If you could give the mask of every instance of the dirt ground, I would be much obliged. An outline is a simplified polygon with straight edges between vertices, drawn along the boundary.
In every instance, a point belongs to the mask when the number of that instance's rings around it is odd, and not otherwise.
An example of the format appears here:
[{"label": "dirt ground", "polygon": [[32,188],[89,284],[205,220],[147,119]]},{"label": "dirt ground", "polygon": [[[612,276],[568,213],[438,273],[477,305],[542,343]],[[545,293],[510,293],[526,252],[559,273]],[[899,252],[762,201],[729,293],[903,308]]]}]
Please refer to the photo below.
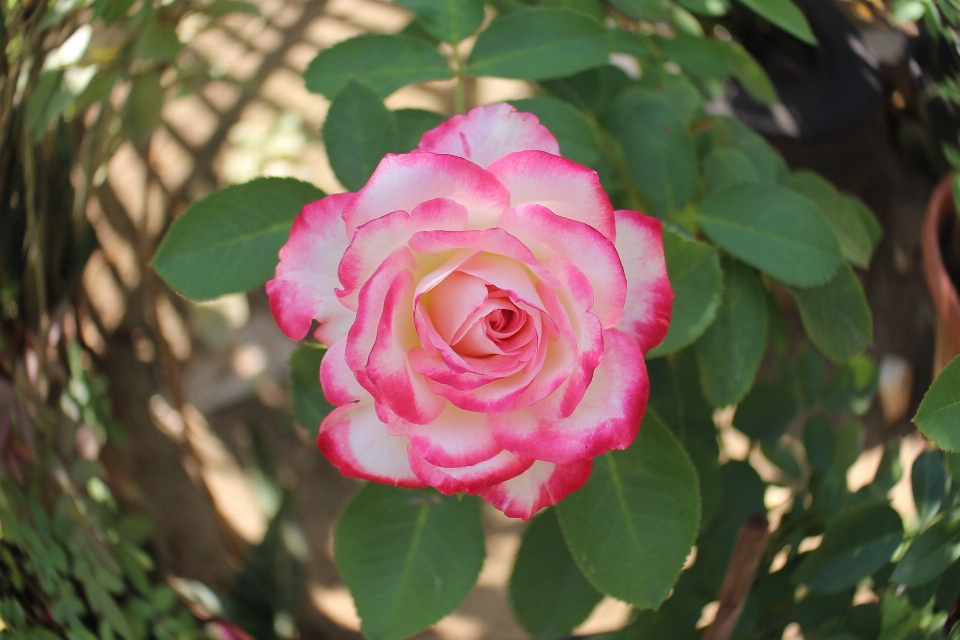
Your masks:
[{"label": "dirt ground", "polygon": [[[329,167],[319,133],[330,103],[305,89],[300,74],[318,50],[362,32],[396,32],[410,19],[404,10],[379,0],[256,0],[261,16],[233,15],[213,25],[197,20],[180,30],[192,53],[211,63],[219,78],[195,94],[173,100],[163,111],[163,122],[146,149],[125,146],[115,157],[87,212],[101,243],[84,276],[86,315],[81,327],[84,340],[97,351],[118,400],[117,416],[131,433],[131,446],[114,452],[117,473],[130,479],[126,500],[142,506],[157,524],[157,552],[166,571],[224,589],[241,563],[248,546],[261,540],[267,525],[255,470],[258,451],[269,451],[284,487],[294,491],[296,512],[308,546],[308,598],[300,624],[302,638],[357,638],[359,625],[349,596],[332,561],[332,524],[357,485],[331,468],[290,416],[287,358],[295,347],[274,325],[262,291],[195,306],[167,292],[145,264],[169,220],[196,198],[219,186],[263,175],[286,175],[310,181],[329,192],[342,191]],[[892,424],[885,424],[878,408],[870,410],[867,447],[910,433],[909,416],[930,380],[933,312],[923,284],[919,250],[920,218],[934,178],[918,151],[883,115],[869,135],[882,143],[856,175],[826,163],[828,177],[860,194],[877,211],[886,232],[865,284],[876,319],[875,357],[898,356],[909,364],[911,409]],[[490,509],[486,511],[488,557],[477,587],[457,611],[417,638],[464,640],[525,638],[511,616],[504,592],[522,525]],[[390,108],[419,107],[452,113],[451,85],[441,82],[400,90],[386,100]],[[531,87],[523,82],[483,79],[469,88],[475,103],[531,96]],[[607,599],[580,632],[599,631],[619,627],[629,614],[628,606]],[[879,459],[873,447],[850,475],[854,486],[870,477]],[[724,441],[729,457],[742,458],[750,453],[733,435]],[[913,436],[904,448],[906,462],[924,448],[922,441]],[[856,141],[837,141],[816,158],[828,157]],[[913,509],[908,495],[900,491],[896,501],[904,511]]]}]

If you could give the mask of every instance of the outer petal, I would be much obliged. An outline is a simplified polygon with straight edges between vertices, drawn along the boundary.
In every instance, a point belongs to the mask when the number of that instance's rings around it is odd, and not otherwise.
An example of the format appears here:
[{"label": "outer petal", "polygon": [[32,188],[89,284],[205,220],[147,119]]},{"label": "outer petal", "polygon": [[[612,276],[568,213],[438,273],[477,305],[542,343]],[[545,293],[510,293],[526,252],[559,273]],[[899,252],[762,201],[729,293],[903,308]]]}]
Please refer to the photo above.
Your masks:
[{"label": "outer petal", "polygon": [[622,260],[627,281],[627,295],[623,316],[616,328],[636,338],[644,355],[665,338],[670,324],[674,294],[667,275],[664,254],[661,221],[634,211],[620,210],[616,212],[617,234],[616,246]]},{"label": "outer petal", "polygon": [[370,221],[397,210],[412,211],[420,204],[438,198],[446,198],[464,206],[468,209],[471,228],[485,228],[493,225],[509,204],[510,196],[505,188],[493,175],[469,161],[455,156],[426,153],[389,154],[383,158],[368,182],[344,211],[343,216],[347,226],[347,234],[351,239],[356,229]]},{"label": "outer petal", "polygon": [[448,495],[461,492],[476,493],[515,477],[529,469],[535,463],[534,459],[521,457],[503,450],[497,455],[490,459],[468,467],[448,468],[441,468],[431,464],[411,450],[409,460],[411,468],[418,477],[444,494]]},{"label": "outer petal", "polygon": [[347,339],[343,338],[330,346],[322,360],[320,370],[321,387],[328,402],[335,406],[344,405],[362,398],[368,395],[357,381],[353,372],[346,363],[345,354]]},{"label": "outer petal", "polygon": [[592,458],[561,465],[542,461],[537,461],[525,472],[509,480],[480,491],[480,496],[508,516],[527,520],[540,509],[555,504],[572,492],[582,487],[588,479],[592,469]]},{"label": "outer petal", "polygon": [[596,172],[584,166],[564,158],[539,151],[522,151],[505,156],[487,168],[510,192],[510,207],[528,203],[535,203],[545,206],[557,215],[584,223],[594,228],[612,241],[616,238],[616,230],[612,205],[601,184]]},{"label": "outer petal", "polygon": [[604,332],[604,357],[594,372],[593,379],[573,413],[566,417],[560,417],[560,392],[529,408],[511,413],[491,416],[490,423],[494,437],[501,446],[518,454],[558,463],[567,463],[601,454],[612,449],[625,449],[632,443],[639,429],[649,395],[649,382],[643,357],[632,338],[614,329]]},{"label": "outer petal", "polygon": [[407,434],[411,441],[411,449],[431,464],[444,467],[465,467],[477,464],[495,456],[503,450],[493,438],[488,423],[487,414],[463,411],[448,405],[438,418],[429,424],[421,425],[410,423],[405,424]]},{"label": "outer petal", "polygon": [[378,418],[372,401],[368,398],[360,402],[337,408],[326,417],[320,427],[318,438],[318,445],[322,453],[346,476],[366,479],[385,484],[404,487],[422,487],[427,485],[412,473],[407,455],[408,438],[401,436],[393,436],[388,433],[386,427]]},{"label": "outer petal", "polygon": [[559,156],[559,145],[556,139],[534,114],[516,111],[510,104],[500,103],[492,105],[475,107],[466,114],[453,117],[423,135],[418,148],[422,151],[460,156],[482,167],[486,167],[503,156],[513,152],[525,150],[539,150]]},{"label": "outer petal", "polygon": [[306,336],[314,319],[321,324],[314,335],[320,341],[329,345],[345,336],[356,314],[343,306],[337,299],[335,291],[340,285],[337,274],[338,264],[348,245],[347,233],[341,212],[353,200],[355,193],[333,195],[306,205],[294,221],[289,240],[279,252],[280,261],[276,269],[275,278],[266,283],[271,310],[282,331],[291,339],[300,340]]},{"label": "outer petal", "polygon": [[352,309],[357,309],[359,290],[387,257],[398,248],[406,244],[412,234],[422,230],[463,230],[467,228],[468,214],[465,207],[450,200],[439,198],[419,204],[411,213],[401,210],[395,211],[367,223],[357,229],[339,264],[337,272],[343,287],[337,294],[343,304]]},{"label": "outer petal", "polygon": [[627,285],[622,264],[616,248],[610,240],[589,225],[560,216],[539,204],[524,204],[506,212],[501,220],[500,226],[523,242],[536,253],[539,245],[566,259],[583,273],[592,288],[591,295],[594,299],[591,311],[599,318],[604,328],[612,328],[620,321],[626,297]]},{"label": "outer petal", "polygon": [[436,396],[429,388],[421,375],[412,370],[406,352],[416,345],[405,343],[405,338],[413,334],[412,319],[413,277],[409,271],[403,271],[394,280],[384,300],[376,339],[369,356],[364,372],[377,389],[381,400],[394,412],[404,420],[419,424],[427,424],[437,419],[446,404],[443,398]]}]

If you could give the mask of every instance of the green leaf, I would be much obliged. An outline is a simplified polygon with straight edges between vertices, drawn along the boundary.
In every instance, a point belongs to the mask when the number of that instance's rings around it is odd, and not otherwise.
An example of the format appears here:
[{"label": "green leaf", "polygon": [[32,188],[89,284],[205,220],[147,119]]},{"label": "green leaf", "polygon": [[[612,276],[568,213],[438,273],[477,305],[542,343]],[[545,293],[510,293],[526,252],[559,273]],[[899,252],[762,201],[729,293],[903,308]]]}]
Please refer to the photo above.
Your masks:
[{"label": "green leaf", "polygon": [[594,19],[602,22],[606,18],[607,14],[601,0],[541,0],[539,4],[544,7],[564,9],[580,12],[590,16]]},{"label": "green leaf", "polygon": [[324,197],[324,193],[312,185],[290,178],[259,178],[243,184],[229,186],[195,202],[174,221],[152,260],[152,266],[171,287],[187,297],[198,300],[210,299],[260,286],[273,276],[278,260],[278,251],[287,240],[292,222],[304,205]]},{"label": "green leaf", "polygon": [[476,76],[492,76],[530,80],[541,80],[574,74],[606,63],[609,53],[608,33],[601,23],[582,13],[558,9],[540,9],[512,13],[496,19],[478,36],[467,65],[467,73]]},{"label": "green leaf", "polygon": [[914,461],[911,472],[911,485],[913,497],[920,523],[925,525],[936,515],[940,508],[942,499],[946,488],[946,474],[943,461],[939,453],[935,451],[927,451],[920,454]]},{"label": "green leaf", "polygon": [[622,29],[617,29],[611,33],[611,51],[619,53],[625,53],[640,59],[653,57],[653,50],[650,43],[650,37],[638,32],[633,32]]},{"label": "green leaf", "polygon": [[158,14],[154,14],[144,23],[139,39],[139,49],[138,56],[145,60],[152,60],[158,62],[165,62],[172,61],[179,53],[183,49],[183,45],[180,41],[176,32],[175,23],[165,21],[158,18]]},{"label": "green leaf", "polygon": [[808,44],[816,46],[817,41],[805,17],[798,7],[790,0],[738,0],[743,4],[773,24],[783,29]]},{"label": "green leaf", "polygon": [[767,328],[767,310],[763,287],[754,270],[735,260],[724,260],[724,291],[722,300],[714,321],[695,345],[701,383],[706,397],[716,407],[724,407],[738,403],[752,386],[766,346]]},{"label": "green leaf", "polygon": [[583,576],[567,549],[554,508],[550,509],[537,516],[524,532],[509,584],[509,597],[516,619],[536,640],[551,640],[564,637],[587,618],[603,597]]},{"label": "green leaf", "polygon": [[677,351],[690,344],[700,336],[714,320],[721,301],[723,280],[718,252],[708,244],[682,236],[666,226],[663,235],[664,249],[669,279],[675,295],[670,327],[664,341],[649,353],[648,357],[657,357]]},{"label": "green leaf", "polygon": [[731,68],[733,75],[740,83],[750,96],[762,104],[769,106],[775,104],[778,100],[776,89],[764,69],[757,61],[743,46],[736,42],[731,41],[725,43],[723,54]]},{"label": "green leaf", "polygon": [[698,219],[707,236],[727,251],[782,282],[801,287],[808,287],[826,283],[836,271],[842,259],[840,249],[836,239],[815,206],[805,198],[786,188],[756,184],[732,186],[709,195],[699,206]]},{"label": "green leaf", "polygon": [[590,121],[578,110],[567,103],[553,98],[531,98],[509,101],[517,110],[535,114],[543,125],[552,132],[559,142],[561,155],[586,166],[594,166],[600,158],[601,150],[597,133]]},{"label": "green leaf", "polygon": [[476,31],[484,20],[484,5],[483,0],[395,0],[396,4],[403,6],[414,13],[417,19],[428,32],[439,40],[455,45]]},{"label": "green leaf", "polygon": [[442,114],[422,109],[402,109],[392,112],[397,128],[397,136],[394,152],[399,153],[407,153],[417,147],[424,133],[436,127],[447,119]]},{"label": "green leaf", "polygon": [[751,184],[761,182],[760,178],[748,157],[737,149],[726,147],[719,147],[713,149],[705,159],[704,164],[704,180],[707,192],[711,193],[732,185],[741,184]]},{"label": "green leaf", "polygon": [[863,226],[866,231],[871,243],[871,248],[875,247],[883,236],[883,231],[882,227],[871,209],[864,203],[860,199],[848,194],[841,194],[851,207],[852,207],[859,217]]},{"label": "green leaf", "polygon": [[826,221],[835,233],[845,258],[855,265],[864,268],[868,267],[874,243],[867,231],[856,208],[835,187],[822,177],[810,171],[800,171],[793,174],[787,182],[786,186],[809,199],[816,205]]},{"label": "green leaf", "polygon": [[404,86],[424,81],[450,78],[454,75],[446,59],[428,42],[410,36],[369,34],[351,38],[321,51],[309,64],[303,75],[308,90],[319,93],[332,100],[340,90],[352,80],[357,80],[371,87],[383,98]]},{"label": "green leaf", "polygon": [[829,526],[819,547],[805,557],[794,575],[795,583],[805,583],[811,590],[823,593],[835,593],[854,586],[862,579],[871,575],[887,563],[902,541],[903,537],[903,526],[900,516],[887,504],[877,504],[863,507],[843,514]]},{"label": "green leaf", "polygon": [[726,14],[730,9],[728,0],[679,0],[679,4],[692,12],[706,16],[721,16]]},{"label": "green leaf", "polygon": [[159,73],[155,71],[149,71],[138,76],[133,80],[123,112],[122,121],[124,134],[135,144],[142,144],[152,135],[160,121],[164,92],[162,87]]},{"label": "green leaf", "polygon": [[873,334],[871,313],[863,290],[857,277],[849,265],[843,264],[833,278],[824,285],[808,289],[790,288],[791,293],[796,301],[803,325],[812,342],[826,356],[835,362],[842,363],[860,353],[871,343]]},{"label": "green leaf", "polygon": [[636,89],[625,94],[618,99],[612,109],[610,130],[621,143],[628,174],[652,209],[648,212],[662,218],[671,212],[681,210],[696,194],[699,181],[698,165],[693,143],[684,125],[672,108],[650,91]]},{"label": "green leaf", "polygon": [[610,0],[610,4],[612,5],[619,11],[628,17],[635,20],[661,20],[665,18],[667,14],[668,2],[665,0]]},{"label": "green leaf", "polygon": [[784,433],[799,411],[799,404],[792,388],[785,376],[781,376],[772,381],[757,382],[738,406],[733,421],[735,427],[750,438],[756,440],[774,440]]},{"label": "green leaf", "polygon": [[960,357],[956,357],[937,377],[926,393],[914,418],[914,422],[921,431],[941,448],[947,451],[960,451],[960,389]]},{"label": "green leaf", "polygon": [[714,119],[713,126],[698,137],[698,144],[708,143],[709,148],[733,147],[748,157],[761,181],[768,184],[779,184],[787,179],[788,171],[785,161],[761,136],[742,123],[728,116],[719,116]]},{"label": "green leaf", "polygon": [[660,39],[659,43],[664,54],[670,59],[676,62],[684,71],[703,79],[723,79],[731,75],[733,70],[725,52],[726,45],[723,41],[700,37],[679,34],[671,39]]},{"label": "green leaf", "polygon": [[595,69],[591,69],[565,78],[543,81],[542,87],[556,97],[570,103],[580,109],[600,115],[606,113],[616,98],[630,82],[630,78],[619,68],[608,64]]},{"label": "green leaf", "polygon": [[320,423],[334,408],[326,399],[319,382],[319,371],[321,362],[326,350],[313,345],[304,345],[295,351],[290,358],[291,384],[292,400],[294,416],[299,424],[306,429],[311,439],[315,439]]},{"label": "green leaf", "polygon": [[364,186],[385,154],[391,152],[396,145],[397,125],[392,114],[373,90],[362,84],[351,81],[337,94],[331,105],[322,131],[323,139],[330,162],[338,180],[349,191],[357,191]]},{"label": "green leaf", "polygon": [[432,490],[408,490],[369,482],[354,497],[344,510],[336,526],[335,551],[337,565],[354,599],[364,635],[372,640],[400,640],[423,630],[454,610],[467,596],[477,579],[485,554],[479,499],[472,497],[443,496]]},{"label": "green leaf", "polygon": [[960,557],[960,530],[955,522],[939,520],[921,533],[912,543],[897,565],[891,577],[891,581],[908,587],[922,585],[943,573],[950,565]]},{"label": "green leaf", "polygon": [[569,496],[557,506],[561,526],[572,555],[588,580],[605,593],[641,608],[656,608],[668,595],[694,542],[699,523],[700,505],[696,471],[677,439],[649,408],[634,444],[625,451],[614,451],[595,458],[593,473],[583,488]]}]

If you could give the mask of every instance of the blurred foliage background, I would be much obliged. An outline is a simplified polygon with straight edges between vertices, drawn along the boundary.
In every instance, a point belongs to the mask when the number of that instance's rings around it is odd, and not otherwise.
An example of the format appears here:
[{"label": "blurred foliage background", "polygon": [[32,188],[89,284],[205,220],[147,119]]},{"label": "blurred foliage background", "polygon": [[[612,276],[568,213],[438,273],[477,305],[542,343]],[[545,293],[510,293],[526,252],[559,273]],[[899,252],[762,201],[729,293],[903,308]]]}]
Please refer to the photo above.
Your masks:
[{"label": "blurred foliage background", "polygon": [[[196,304],[173,294],[147,265],[170,222],[194,200],[219,186],[265,175],[297,177],[332,192],[341,190],[319,133],[331,102],[307,91],[300,76],[317,52],[357,34],[422,30],[407,9],[379,0],[280,1],[2,0],[0,32],[0,635],[33,638],[357,638],[359,624],[330,552],[332,523],[356,487],[321,460],[309,436],[325,410],[315,381],[320,350],[294,351],[273,325],[261,291]],[[802,342],[799,317],[788,313],[783,328],[783,369],[764,364],[765,393],[787,388],[795,408],[779,422],[735,429],[726,415],[693,400],[677,406],[674,388],[699,389],[693,353],[651,366],[662,385],[653,401],[663,417],[675,416],[690,451],[704,449],[725,462],[705,506],[721,514],[703,534],[731,544],[740,520],[754,510],[768,511],[776,527],[740,638],[933,638],[957,617],[960,576],[956,555],[957,463],[917,437],[908,421],[931,377],[932,316],[917,265],[919,216],[934,179],[948,166],[939,149],[942,125],[909,65],[926,43],[923,16],[930,2],[838,1],[876,55],[882,86],[873,127],[811,145],[789,140],[778,146],[792,168],[811,165],[874,208],[886,232],[863,284],[874,313],[875,343],[866,357],[837,368]],[[810,559],[827,526],[823,513],[849,513],[832,534],[854,545],[889,545],[897,526],[875,504],[889,494],[910,538],[926,535],[938,573],[920,566],[904,588],[889,588],[893,563],[875,569],[870,589],[837,582],[806,598],[770,567],[830,566],[830,547]],[[459,610],[420,638],[525,638],[504,594],[523,526],[485,511],[487,558],[478,586]],[[616,638],[678,637],[669,625],[709,611],[672,598],[659,614],[636,613],[607,597],[578,633],[596,633],[634,622]],[[452,113],[459,98],[450,80],[405,87],[385,99],[388,108]],[[462,99],[472,104],[534,98],[538,89],[530,82],[487,77],[466,79]],[[704,562],[684,579],[715,589],[724,569]],[[874,538],[855,538],[865,528]]]}]

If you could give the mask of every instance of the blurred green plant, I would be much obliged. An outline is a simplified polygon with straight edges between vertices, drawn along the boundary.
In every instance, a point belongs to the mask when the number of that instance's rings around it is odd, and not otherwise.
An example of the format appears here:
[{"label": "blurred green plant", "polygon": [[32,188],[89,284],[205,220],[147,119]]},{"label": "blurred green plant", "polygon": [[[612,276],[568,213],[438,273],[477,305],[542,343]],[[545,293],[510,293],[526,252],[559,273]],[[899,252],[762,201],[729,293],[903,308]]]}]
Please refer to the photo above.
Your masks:
[{"label": "blurred green plant", "polygon": [[210,76],[208,68],[186,55],[177,30],[186,16],[201,13],[213,18],[235,11],[255,12],[251,4],[229,0],[160,0],[5,0],[0,3],[0,636],[5,638],[136,639],[186,639],[221,633],[220,637],[244,637],[235,625],[216,618],[231,612],[203,606],[207,627],[194,614],[197,600],[211,606],[220,602],[203,586],[174,581],[159,573],[151,556],[151,524],[128,510],[113,495],[124,476],[110,471],[100,455],[105,446],[124,446],[124,428],[109,418],[113,399],[91,356],[78,341],[73,303],[81,272],[98,244],[85,215],[90,192],[105,179],[107,162],[124,141],[146,150],[166,97],[193,89]]}]

